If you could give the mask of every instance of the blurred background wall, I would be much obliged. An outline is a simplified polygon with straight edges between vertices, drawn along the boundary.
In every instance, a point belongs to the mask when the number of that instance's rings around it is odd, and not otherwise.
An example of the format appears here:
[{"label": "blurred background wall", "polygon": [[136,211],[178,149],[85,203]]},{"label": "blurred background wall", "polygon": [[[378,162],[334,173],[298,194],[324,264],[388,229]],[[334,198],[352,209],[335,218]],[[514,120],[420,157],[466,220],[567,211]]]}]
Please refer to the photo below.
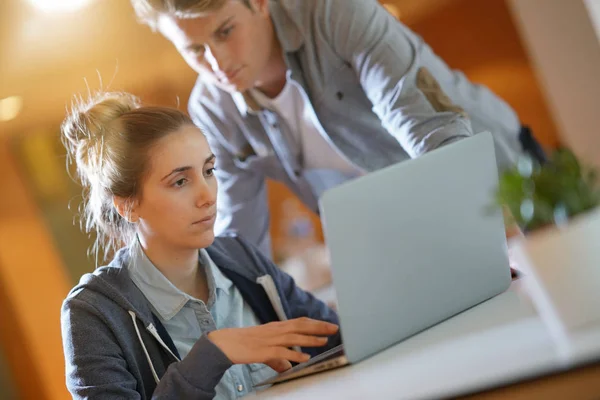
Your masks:
[{"label": "blurred background wall", "polygon": [[[60,337],[59,314],[61,301],[82,273],[93,270],[96,262],[85,254],[92,239],[80,233],[75,217],[79,199],[79,188],[66,175],[64,151],[59,141],[59,127],[73,94],[86,94],[88,90],[103,89],[132,91],[147,103],[186,108],[187,99],[196,77],[166,40],[137,23],[127,0],[92,0],[77,11],[48,13],[36,8],[27,0],[1,0],[0,8],[0,398],[59,399],[68,398],[64,385],[64,367]],[[506,0],[389,0],[385,4],[391,12],[421,35],[448,64],[463,71],[473,80],[488,86],[512,105],[524,123],[530,125],[546,148],[556,147],[566,135],[559,131],[547,103],[547,84],[540,86],[524,43],[532,43],[521,39],[523,21],[513,17]],[[269,183],[275,256],[278,261],[284,260],[291,239],[288,230],[290,214],[306,219],[312,226],[313,240],[322,241],[318,219],[307,211],[278,183]],[[572,0],[552,0],[545,3],[564,3]],[[60,1],[48,0],[47,4],[56,4]]]}]

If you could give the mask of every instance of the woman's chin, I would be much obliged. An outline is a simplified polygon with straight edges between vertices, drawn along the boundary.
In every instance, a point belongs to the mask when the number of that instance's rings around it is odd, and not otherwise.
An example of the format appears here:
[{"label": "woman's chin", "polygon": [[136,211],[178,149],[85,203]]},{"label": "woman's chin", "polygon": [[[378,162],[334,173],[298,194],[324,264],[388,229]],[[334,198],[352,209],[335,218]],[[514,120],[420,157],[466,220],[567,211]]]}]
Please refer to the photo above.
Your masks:
[{"label": "woman's chin", "polygon": [[195,238],[194,243],[195,241],[195,247],[198,248],[204,248],[208,247],[213,244],[215,237],[214,232],[211,228],[211,230],[207,231]]}]

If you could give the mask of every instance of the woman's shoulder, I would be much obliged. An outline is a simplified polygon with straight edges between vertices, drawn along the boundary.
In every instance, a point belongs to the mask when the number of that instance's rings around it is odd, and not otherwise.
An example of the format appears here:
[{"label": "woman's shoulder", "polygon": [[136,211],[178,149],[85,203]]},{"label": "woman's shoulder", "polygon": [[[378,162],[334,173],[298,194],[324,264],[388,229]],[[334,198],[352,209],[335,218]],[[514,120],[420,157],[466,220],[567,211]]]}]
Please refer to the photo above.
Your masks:
[{"label": "woman's shoulder", "polygon": [[262,275],[271,273],[272,265],[268,258],[263,255],[256,247],[239,235],[233,234],[226,234],[216,237],[212,245],[206,249],[210,256],[218,267],[232,270],[253,280]]},{"label": "woman's shoulder", "polygon": [[81,306],[98,308],[99,310],[116,307],[128,310],[134,310],[141,307],[146,303],[144,300],[143,295],[135,285],[131,278],[127,269],[128,257],[129,257],[127,249],[121,249],[109,264],[98,268],[93,272],[85,274],[81,277],[79,282],[69,293],[63,303],[63,309],[68,309],[74,307]]}]

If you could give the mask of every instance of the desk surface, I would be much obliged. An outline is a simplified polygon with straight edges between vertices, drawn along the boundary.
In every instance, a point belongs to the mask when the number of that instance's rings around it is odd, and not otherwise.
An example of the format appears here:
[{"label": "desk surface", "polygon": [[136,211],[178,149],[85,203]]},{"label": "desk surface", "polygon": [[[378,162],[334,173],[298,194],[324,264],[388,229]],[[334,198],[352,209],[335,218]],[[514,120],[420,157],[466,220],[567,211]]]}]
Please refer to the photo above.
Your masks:
[{"label": "desk surface", "polygon": [[527,294],[527,277],[513,282],[509,290],[444,322],[433,327],[357,364],[281,384],[253,394],[249,398],[272,399],[340,399],[437,398],[465,394],[570,367],[600,354],[600,328],[585,332],[577,337],[571,358],[567,361],[560,357],[545,326],[537,314]]}]

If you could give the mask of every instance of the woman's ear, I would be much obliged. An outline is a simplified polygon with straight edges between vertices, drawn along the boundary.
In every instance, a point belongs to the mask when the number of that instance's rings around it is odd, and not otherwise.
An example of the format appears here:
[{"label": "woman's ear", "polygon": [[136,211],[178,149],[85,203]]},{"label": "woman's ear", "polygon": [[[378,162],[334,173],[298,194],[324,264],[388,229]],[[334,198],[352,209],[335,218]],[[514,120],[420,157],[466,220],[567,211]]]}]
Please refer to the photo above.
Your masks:
[{"label": "woman's ear", "polygon": [[131,223],[135,223],[139,221],[139,216],[136,211],[137,206],[137,202],[133,200],[120,197],[116,196],[113,196],[113,205],[120,216],[126,220]]}]

